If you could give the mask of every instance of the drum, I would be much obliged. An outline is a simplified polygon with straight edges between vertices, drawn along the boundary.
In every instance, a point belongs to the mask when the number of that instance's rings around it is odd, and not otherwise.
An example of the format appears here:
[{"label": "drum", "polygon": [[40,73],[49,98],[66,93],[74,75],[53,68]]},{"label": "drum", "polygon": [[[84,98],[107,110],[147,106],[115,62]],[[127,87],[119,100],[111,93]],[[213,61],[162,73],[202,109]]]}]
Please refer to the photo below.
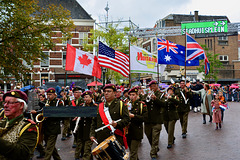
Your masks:
[{"label": "drum", "polygon": [[120,144],[117,140],[115,136],[113,135],[106,139],[96,147],[92,150],[92,155],[94,155],[97,160],[109,160],[113,159],[118,160],[127,160],[129,156],[129,153],[125,151],[125,150]]}]

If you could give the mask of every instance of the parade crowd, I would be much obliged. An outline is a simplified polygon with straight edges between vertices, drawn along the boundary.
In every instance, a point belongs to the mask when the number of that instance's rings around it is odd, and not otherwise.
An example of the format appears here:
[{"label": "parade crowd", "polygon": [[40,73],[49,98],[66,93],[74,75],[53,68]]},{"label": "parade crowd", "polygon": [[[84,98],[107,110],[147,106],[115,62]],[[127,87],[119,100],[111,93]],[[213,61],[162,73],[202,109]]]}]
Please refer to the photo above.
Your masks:
[{"label": "parade crowd", "polygon": [[[151,147],[149,154],[153,160],[158,158],[160,132],[163,126],[168,134],[168,143],[167,148],[172,148],[175,142],[174,132],[176,121],[180,120],[182,132],[181,133],[183,139],[187,138],[188,115],[191,110],[196,113],[201,111],[203,120],[203,124],[210,123],[216,123],[215,130],[221,129],[224,116],[224,112],[228,107],[227,101],[238,101],[238,89],[228,87],[212,86],[206,83],[202,83],[198,81],[190,83],[182,80],[178,83],[170,85],[164,88],[159,85],[157,81],[153,80],[146,86],[137,86],[130,88],[126,84],[118,85],[109,83],[102,87],[95,88],[91,87],[85,90],[78,86],[49,88],[47,90],[36,88],[32,90],[39,100],[36,108],[28,108],[28,99],[29,91],[24,92],[17,89],[4,93],[0,92],[0,159],[3,160],[27,160],[32,158],[35,148],[39,153],[38,158],[44,158],[44,160],[50,160],[52,156],[54,160],[62,160],[55,146],[59,134],[61,134],[61,140],[64,141],[71,137],[75,138],[72,147],[75,148],[75,160],[83,159],[88,160],[93,159],[93,155],[96,159],[127,159],[134,160],[141,159],[138,155],[138,149],[145,134]],[[43,106],[48,107],[64,107],[71,106],[96,107],[96,117],[43,117]],[[97,147],[92,149],[93,143],[97,143]]]}]

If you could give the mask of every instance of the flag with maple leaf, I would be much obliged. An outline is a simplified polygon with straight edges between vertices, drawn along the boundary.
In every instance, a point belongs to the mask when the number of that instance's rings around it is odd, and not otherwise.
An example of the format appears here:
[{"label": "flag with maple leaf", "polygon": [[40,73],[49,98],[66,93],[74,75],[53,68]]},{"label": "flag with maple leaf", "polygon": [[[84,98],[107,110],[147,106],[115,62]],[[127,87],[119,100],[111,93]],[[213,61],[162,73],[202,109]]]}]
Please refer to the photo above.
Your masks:
[{"label": "flag with maple leaf", "polygon": [[67,71],[73,71],[84,74],[94,76],[100,79],[101,77],[101,68],[97,57],[87,52],[77,49],[69,44],[67,44],[66,62],[65,69]]}]

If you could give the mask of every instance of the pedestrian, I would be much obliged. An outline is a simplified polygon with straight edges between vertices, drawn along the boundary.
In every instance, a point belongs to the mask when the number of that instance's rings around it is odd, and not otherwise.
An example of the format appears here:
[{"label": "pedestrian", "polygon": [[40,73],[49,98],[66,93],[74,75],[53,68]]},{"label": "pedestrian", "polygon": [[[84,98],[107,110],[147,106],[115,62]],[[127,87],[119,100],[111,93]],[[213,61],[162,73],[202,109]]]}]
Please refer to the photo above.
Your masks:
[{"label": "pedestrian", "polygon": [[212,100],[211,105],[213,108],[213,123],[216,123],[216,127],[215,129],[217,130],[219,126],[220,130],[222,126],[221,125],[221,114],[220,103],[221,103],[219,99],[219,95],[217,94],[216,93],[214,100]]},{"label": "pedestrian", "polygon": [[13,90],[8,92],[3,95],[4,107],[4,113],[0,119],[0,160],[29,160],[33,156],[33,152],[35,148],[37,143],[38,133],[38,129],[36,125],[32,120],[24,118],[23,113],[27,108],[27,102],[28,98],[26,94],[19,90]]},{"label": "pedestrian", "polygon": [[201,100],[202,98],[201,107],[201,112],[203,115],[203,124],[206,124],[206,115],[209,115],[210,119],[209,120],[210,124],[212,121],[212,113],[213,115],[212,110],[211,102],[213,99],[213,93],[210,89],[209,84],[205,83],[204,86],[204,88],[198,91],[193,91],[191,92],[200,93],[201,95]]},{"label": "pedestrian", "polygon": [[152,80],[149,84],[150,88],[150,93],[147,93],[145,101],[147,106],[148,112],[148,117],[144,125],[144,130],[150,145],[151,146],[150,155],[152,159],[152,160],[156,160],[158,155],[157,154],[160,149],[159,148],[159,143],[160,133],[162,129],[163,119],[163,114],[162,112],[163,108],[163,103],[161,100],[163,93],[161,93],[158,87],[158,83],[156,80]]},{"label": "pedestrian", "polygon": [[[223,97],[223,92],[221,91],[218,92],[220,103],[224,105],[225,103],[226,105],[226,101],[224,95]],[[221,109],[221,120],[223,123],[224,114],[224,110]]]},{"label": "pedestrian", "polygon": [[131,89],[130,89],[128,93],[130,98],[130,103],[128,104],[131,104],[129,110],[129,116],[131,119],[130,124],[128,128],[127,139],[130,151],[130,160],[135,160],[139,159],[138,156],[138,149],[142,139],[143,139],[143,123],[147,118],[148,114],[147,112],[147,108],[144,102],[140,100],[139,94],[138,93],[139,87],[135,87]]}]

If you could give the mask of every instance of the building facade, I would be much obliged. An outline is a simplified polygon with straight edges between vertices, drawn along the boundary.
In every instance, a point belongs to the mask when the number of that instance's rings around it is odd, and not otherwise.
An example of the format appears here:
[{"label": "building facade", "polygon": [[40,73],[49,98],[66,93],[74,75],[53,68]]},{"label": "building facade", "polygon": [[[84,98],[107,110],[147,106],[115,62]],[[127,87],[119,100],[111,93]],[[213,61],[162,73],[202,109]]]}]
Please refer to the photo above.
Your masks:
[{"label": "building facade", "polygon": [[[218,78],[221,83],[236,82],[240,81],[240,76],[239,72],[240,70],[239,65],[238,46],[238,32],[232,32],[230,31],[226,33],[206,34],[190,34],[200,45],[205,45],[209,53],[214,54],[219,54],[218,58],[223,63],[223,68],[219,69],[219,73]],[[156,28],[177,26],[181,26],[181,22],[198,22],[209,21],[226,20],[229,24],[230,22],[227,16],[217,16],[199,15],[197,10],[196,12],[195,10],[194,15],[171,14],[157,21],[155,25]],[[143,42],[141,42],[142,47],[151,52],[157,54],[157,38],[161,38],[166,39],[178,44],[185,46],[185,35],[181,35],[179,36],[156,37],[152,38],[143,38]],[[164,74],[162,75],[161,80],[179,79],[182,76],[180,71],[184,68],[174,65],[168,65],[165,70]],[[187,77],[198,79],[203,79],[203,74],[198,72],[197,67],[187,67]]]},{"label": "building facade", "polygon": [[[95,21],[91,17],[81,6],[76,0],[40,0],[39,3],[40,6],[43,7],[52,3],[56,5],[61,5],[67,9],[71,12],[71,17],[74,23],[75,27],[71,32],[73,38],[67,41],[60,40],[62,41],[56,41],[56,45],[54,50],[43,50],[43,52],[49,56],[45,59],[43,59],[38,62],[34,64],[34,68],[33,69],[34,73],[31,73],[32,85],[36,86],[41,86],[48,82],[56,82],[64,84],[68,84],[72,82],[84,81],[87,79],[92,79],[92,77],[74,72],[68,71],[67,73],[65,70],[66,55],[67,43],[68,43],[75,47],[75,48],[82,49],[83,42],[87,40],[90,35],[90,30],[94,28]],[[59,31],[52,31],[56,34],[53,34],[52,39],[59,39],[64,35]]]}]

